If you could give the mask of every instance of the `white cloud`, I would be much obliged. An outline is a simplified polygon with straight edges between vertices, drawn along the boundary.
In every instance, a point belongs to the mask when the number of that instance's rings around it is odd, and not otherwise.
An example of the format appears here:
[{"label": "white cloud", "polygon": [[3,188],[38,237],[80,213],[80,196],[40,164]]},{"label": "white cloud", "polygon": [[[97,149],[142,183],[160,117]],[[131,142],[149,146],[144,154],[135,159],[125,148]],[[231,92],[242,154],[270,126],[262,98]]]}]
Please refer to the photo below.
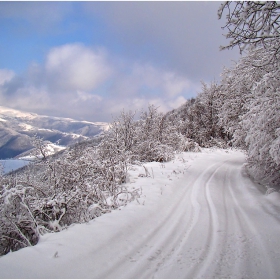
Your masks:
[{"label": "white cloud", "polygon": [[51,78],[51,82],[63,90],[77,90],[86,91],[93,90],[110,76],[112,72],[112,70],[106,61],[105,53],[101,51],[95,51],[80,44],[70,44],[51,49],[47,57],[46,68],[47,75]]},{"label": "white cloud", "polygon": [[[188,96],[190,92],[194,87],[191,81],[186,77],[184,77],[174,72],[158,68],[150,64],[142,64],[138,62],[131,65],[128,62],[125,69],[122,73],[119,73],[113,84],[111,88],[111,91],[114,95],[116,92],[120,94],[124,97],[128,96],[143,96],[148,99],[152,96],[159,95],[160,98],[175,98],[179,95],[184,95]],[[116,65],[115,68],[119,68]]]},{"label": "white cloud", "polygon": [[102,97],[98,95],[94,94],[91,94],[87,92],[81,91],[78,90],[77,93],[77,99],[76,97],[75,102],[84,101],[94,101],[98,102],[102,101]]},{"label": "white cloud", "polygon": [[15,74],[12,70],[4,69],[0,69],[0,85],[2,85],[6,82],[10,81],[15,75]]},{"label": "white cloud", "polygon": [[41,114],[45,114],[97,121],[111,121],[111,116],[119,114],[121,110],[133,110],[140,111],[147,108],[150,103],[158,107],[161,112],[166,112],[183,104],[187,98],[194,96],[197,85],[192,83],[188,78],[171,71],[159,68],[151,64],[131,61],[108,56],[105,51],[95,50],[80,44],[69,44],[50,49],[44,64],[31,64],[26,74],[21,76],[16,76],[12,71],[4,69],[0,70],[0,96],[0,100],[3,105],[25,110]]},{"label": "white cloud", "polygon": [[168,72],[163,76],[163,80],[164,80],[163,86],[167,95],[170,96],[176,96],[180,94],[185,91],[187,91],[190,87],[190,81],[185,78],[181,77],[182,76],[175,75],[175,73]]},{"label": "white cloud", "polygon": [[187,100],[184,96],[178,96],[176,99],[170,100],[168,104],[170,109],[169,110],[177,108],[184,104]]},{"label": "white cloud", "polygon": [[51,107],[53,101],[48,91],[43,88],[39,88],[31,85],[29,86],[24,86],[19,88],[14,92],[10,95],[4,94],[0,87],[0,99],[1,103],[5,106],[23,110],[28,110],[31,112],[38,112],[42,111],[47,110]]}]

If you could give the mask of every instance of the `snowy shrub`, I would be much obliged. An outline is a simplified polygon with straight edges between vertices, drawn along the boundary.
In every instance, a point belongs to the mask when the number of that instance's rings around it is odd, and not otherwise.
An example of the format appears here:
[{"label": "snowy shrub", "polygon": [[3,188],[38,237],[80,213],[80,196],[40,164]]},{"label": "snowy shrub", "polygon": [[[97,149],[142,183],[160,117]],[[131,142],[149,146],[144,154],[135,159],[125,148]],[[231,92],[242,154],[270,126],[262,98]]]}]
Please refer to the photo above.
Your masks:
[{"label": "snowy shrub", "polygon": [[278,191],[274,188],[272,188],[268,186],[266,186],[267,190],[265,194],[267,196],[272,193],[276,192]]},{"label": "snowy shrub", "polygon": [[142,143],[141,143],[137,146],[138,150],[137,152],[138,154],[137,159],[141,162],[152,162],[154,161],[159,162],[163,162],[170,161],[174,156],[174,152],[173,148],[167,145],[162,144],[158,142],[146,141]]},{"label": "snowy shrub", "polygon": [[5,254],[11,251],[17,250],[21,248],[37,244],[40,232],[40,227],[35,220],[31,209],[31,205],[34,201],[34,195],[31,188],[20,186],[13,178],[9,180],[4,180],[1,177],[1,194],[0,199],[1,203],[0,218],[0,254]]},{"label": "snowy shrub", "polygon": [[280,92],[279,71],[274,71],[276,72],[266,74],[260,82],[256,84],[252,91],[252,97],[251,101],[248,105],[248,111],[242,118],[242,124],[246,133],[245,141],[248,146],[248,161],[247,170],[254,178],[261,182],[274,186],[280,187],[280,137],[279,133],[280,127]]},{"label": "snowy shrub", "polygon": [[265,75],[273,70],[274,66],[267,64],[261,67],[255,67],[256,64],[260,64],[260,60],[264,59],[264,57],[271,56],[263,49],[260,48],[249,51],[247,55],[242,57],[231,69],[224,69],[222,74],[220,102],[219,113],[219,122],[224,129],[230,136],[232,145],[245,149],[249,148],[245,140],[247,131],[243,126],[241,122],[242,116],[247,113],[251,106],[251,102],[255,97],[253,91],[254,86],[261,81]]},{"label": "snowy shrub", "polygon": [[191,139],[187,138],[185,144],[185,149],[184,149],[185,151],[194,152],[201,152],[201,149],[199,145]]},{"label": "snowy shrub", "polygon": [[5,254],[11,250],[17,250],[23,247],[37,244],[40,234],[46,232],[59,231],[71,224],[84,222],[127,203],[138,196],[139,190],[130,191],[121,185],[126,181],[127,167],[127,158],[121,153],[115,153],[112,145],[104,140],[99,146],[80,149],[77,145],[75,148],[69,149],[58,158],[45,158],[30,167],[27,171],[15,175],[16,179],[9,175],[1,178],[1,214],[0,218],[1,228],[0,233],[1,239],[0,254]]},{"label": "snowy shrub", "polygon": [[158,161],[159,162],[172,160],[175,152],[182,151],[184,150],[185,137],[180,132],[178,123],[173,123],[163,114],[158,112],[157,108],[152,105],[150,105],[147,111],[142,112],[139,120],[133,121],[134,116],[135,114],[131,112],[126,113],[122,112],[120,116],[114,120],[109,131],[105,137],[113,145],[111,147],[113,154],[123,154],[131,163],[134,162]]},{"label": "snowy shrub", "polygon": [[279,4],[275,1],[260,2],[248,1],[228,1],[222,4],[218,12],[219,18],[221,18],[223,13],[226,13],[226,24],[224,27],[227,31],[226,37],[231,39],[228,45],[222,48],[229,48],[238,46],[241,52],[246,49],[249,50],[246,56],[243,56],[233,69],[224,72],[224,77],[222,81],[223,97],[222,108],[219,115],[220,121],[229,132],[233,134],[234,144],[248,150],[248,159],[247,170],[250,175],[260,182],[280,188],[280,113],[280,102],[279,63],[280,59],[279,54],[280,45],[279,34]]},{"label": "snowy shrub", "polygon": [[213,147],[218,148],[225,149],[229,147],[229,144],[227,140],[222,138],[217,138],[211,137],[207,142],[205,146],[206,148],[210,148]]},{"label": "snowy shrub", "polygon": [[[184,150],[184,145],[186,138],[180,131],[180,123],[176,122],[172,122],[172,118],[170,118],[163,114],[158,112],[154,106],[150,106],[147,112],[143,112],[139,121],[137,122],[139,138],[140,155],[143,156],[143,145],[145,145],[149,154],[148,157],[149,159],[152,153],[155,157],[152,161],[167,161],[173,158],[175,152],[180,152]],[[148,151],[149,147],[151,147],[151,151]],[[143,157],[142,161],[146,160]]]},{"label": "snowy shrub", "polygon": [[202,82],[202,90],[195,99],[188,100],[183,106],[166,115],[170,121],[176,122],[180,134],[189,139],[195,142],[202,147],[212,147],[213,145],[221,147],[226,147],[229,139],[228,135],[219,120],[219,115],[218,115],[221,105],[220,98],[221,100],[221,87],[216,83],[211,83],[209,86]]},{"label": "snowy shrub", "polygon": [[260,47],[250,50],[246,56],[242,57],[234,67],[224,71],[221,86],[221,106],[219,112],[220,124],[224,127],[225,131],[231,135],[233,146],[248,150],[248,157],[246,170],[254,179],[262,183],[280,187],[280,139],[279,135],[280,125],[280,104],[279,95],[280,91],[279,76],[279,59],[271,60],[270,63],[263,63],[270,60],[272,56],[273,50]]}]

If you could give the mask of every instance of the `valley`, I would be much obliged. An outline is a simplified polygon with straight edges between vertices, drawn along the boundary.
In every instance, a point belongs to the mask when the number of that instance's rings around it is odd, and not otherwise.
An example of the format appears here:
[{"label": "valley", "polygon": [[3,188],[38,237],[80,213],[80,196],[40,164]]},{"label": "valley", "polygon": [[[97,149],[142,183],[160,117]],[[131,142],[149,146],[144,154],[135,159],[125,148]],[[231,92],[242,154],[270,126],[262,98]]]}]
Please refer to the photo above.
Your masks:
[{"label": "valley", "polygon": [[63,147],[72,145],[89,139],[107,130],[109,126],[108,123],[102,122],[96,122],[80,121],[69,118],[62,118],[35,114],[0,106],[0,160],[29,155],[33,151],[32,138],[36,135],[48,143],[55,150],[53,151],[59,150]]}]

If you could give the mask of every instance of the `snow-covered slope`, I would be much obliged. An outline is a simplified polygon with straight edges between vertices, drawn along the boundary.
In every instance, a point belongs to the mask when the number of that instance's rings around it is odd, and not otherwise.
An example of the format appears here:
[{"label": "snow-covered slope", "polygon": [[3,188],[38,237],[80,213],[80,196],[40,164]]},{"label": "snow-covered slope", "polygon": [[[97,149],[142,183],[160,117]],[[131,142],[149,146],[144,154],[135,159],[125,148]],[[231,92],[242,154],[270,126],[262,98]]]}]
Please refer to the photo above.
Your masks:
[{"label": "snow-covered slope", "polygon": [[129,171],[129,187],[142,188],[142,197],[123,208],[102,216],[86,224],[74,225],[62,232],[44,235],[36,246],[23,249],[0,258],[0,278],[280,278],[280,245],[279,241],[280,223],[279,193],[273,193],[266,197],[262,191],[243,173],[244,154],[237,151],[204,151],[200,153],[186,153],[177,156],[176,160],[168,163],[151,163],[145,164],[152,177],[142,177],[138,174],[145,174],[143,167],[135,167]]},{"label": "snow-covered slope", "polygon": [[68,118],[62,118],[38,115],[37,114],[24,112],[1,106],[0,107],[0,159],[15,157],[15,156],[32,148],[30,140],[35,133],[45,140],[64,146],[70,145],[94,136],[103,131],[108,129],[108,123],[96,122],[79,121]]}]

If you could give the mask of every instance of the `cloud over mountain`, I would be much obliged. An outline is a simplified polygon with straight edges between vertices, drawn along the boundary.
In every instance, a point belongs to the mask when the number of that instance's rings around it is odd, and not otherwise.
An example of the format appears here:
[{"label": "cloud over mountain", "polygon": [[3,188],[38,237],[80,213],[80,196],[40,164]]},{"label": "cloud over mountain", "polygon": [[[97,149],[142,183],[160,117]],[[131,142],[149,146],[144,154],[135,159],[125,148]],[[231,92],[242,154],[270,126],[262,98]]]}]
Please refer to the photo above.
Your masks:
[{"label": "cloud over mountain", "polygon": [[0,100],[3,105],[9,106],[13,104],[14,108],[49,114],[79,118],[98,121],[111,121],[111,116],[123,109],[138,110],[145,109],[150,102],[160,106],[162,111],[166,111],[182,104],[190,94],[194,95],[197,85],[193,84],[185,77],[172,71],[166,71],[148,63],[133,62],[115,57],[104,49],[98,48],[94,49],[81,44],[76,43],[63,45],[50,49],[43,64],[33,63],[23,75],[15,75],[11,70],[0,70],[0,81],[4,81],[0,84]]}]

